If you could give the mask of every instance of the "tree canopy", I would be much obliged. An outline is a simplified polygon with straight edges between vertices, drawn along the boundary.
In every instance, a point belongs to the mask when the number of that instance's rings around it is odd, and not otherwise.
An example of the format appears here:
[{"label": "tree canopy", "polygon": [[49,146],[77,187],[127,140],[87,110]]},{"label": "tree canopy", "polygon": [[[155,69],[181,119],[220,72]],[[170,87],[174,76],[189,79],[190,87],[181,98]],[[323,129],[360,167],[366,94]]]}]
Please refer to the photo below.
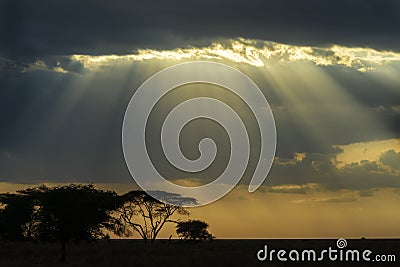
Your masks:
[{"label": "tree canopy", "polygon": [[[26,236],[34,237],[40,240],[58,240],[61,244],[61,261],[65,261],[65,249],[66,243],[70,240],[77,242],[84,240],[91,240],[101,238],[106,235],[104,230],[114,230],[119,221],[112,216],[112,211],[116,210],[122,203],[119,196],[115,192],[96,189],[93,185],[82,185],[70,184],[72,185],[58,186],[54,187],[40,186],[18,191],[18,194],[6,194],[1,196],[1,201],[5,207],[1,212],[1,216],[2,234],[7,238],[12,237],[16,238]],[[28,224],[30,228],[25,227]]]},{"label": "tree canopy", "polygon": [[29,196],[16,194],[4,194],[0,196],[0,203],[4,206],[0,211],[0,237],[5,239],[12,240],[18,240],[29,239],[32,237],[33,217],[35,210],[33,200]]},{"label": "tree canopy", "polygon": [[167,204],[156,199],[143,191],[133,190],[122,196],[124,203],[120,209],[119,208],[120,219],[124,226],[125,231],[129,235],[136,231],[146,243],[149,240],[153,242],[165,224],[170,222],[177,223],[177,221],[172,219],[174,214],[183,215],[189,215],[189,212],[183,207],[180,205],[185,204],[195,201],[193,198],[186,198],[176,194],[159,191],[157,191],[157,194],[162,196],[169,203],[176,203],[176,205]]}]

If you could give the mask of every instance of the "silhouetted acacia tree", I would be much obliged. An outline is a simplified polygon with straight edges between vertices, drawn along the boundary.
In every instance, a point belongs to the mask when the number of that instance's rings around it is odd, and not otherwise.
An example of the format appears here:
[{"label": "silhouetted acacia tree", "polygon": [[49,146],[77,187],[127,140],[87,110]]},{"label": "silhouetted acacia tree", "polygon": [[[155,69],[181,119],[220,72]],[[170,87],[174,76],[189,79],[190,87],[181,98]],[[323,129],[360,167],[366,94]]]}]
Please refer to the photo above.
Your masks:
[{"label": "silhouetted acacia tree", "polygon": [[178,222],[176,226],[176,229],[177,235],[186,240],[191,240],[195,241],[196,240],[213,239],[213,236],[209,233],[207,229],[209,225],[205,222],[198,220],[188,220],[190,221]]},{"label": "silhouetted acacia tree", "polygon": [[189,212],[183,207],[196,202],[196,199],[182,197],[178,194],[169,193],[161,191],[155,192],[168,203],[174,203],[172,204],[167,204],[156,199],[143,191],[135,190],[128,193],[122,196],[124,202],[123,206],[119,209],[119,217],[124,226],[125,235],[128,236],[136,232],[141,236],[146,243],[149,240],[153,242],[165,224],[169,222],[177,223],[177,221],[172,219],[173,214],[185,215],[189,215]]},{"label": "silhouetted acacia tree", "polygon": [[21,195],[17,194],[0,194],[0,205],[2,206],[0,210],[0,237],[5,239],[12,240],[17,240],[30,239],[33,235],[34,220],[34,216],[36,212],[33,199],[28,196]]},{"label": "silhouetted acacia tree", "polygon": [[60,261],[65,261],[65,257],[66,243],[70,240],[77,242],[84,240],[91,240],[105,237],[104,229],[117,230],[118,221],[112,216],[112,211],[118,209],[122,203],[120,198],[114,191],[105,191],[97,189],[92,185],[79,185],[71,184],[71,185],[52,187],[41,186],[24,190],[17,191],[24,196],[27,196],[36,201],[39,208],[37,214],[37,226],[38,238],[44,240],[58,240],[61,245],[61,256]]}]

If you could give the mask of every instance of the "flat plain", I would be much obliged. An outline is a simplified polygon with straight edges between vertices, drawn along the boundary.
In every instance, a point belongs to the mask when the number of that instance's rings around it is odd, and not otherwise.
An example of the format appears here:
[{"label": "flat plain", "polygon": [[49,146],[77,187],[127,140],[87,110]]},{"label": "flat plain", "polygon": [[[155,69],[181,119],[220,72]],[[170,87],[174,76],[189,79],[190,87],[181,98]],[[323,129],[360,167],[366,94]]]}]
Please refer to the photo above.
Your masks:
[{"label": "flat plain", "polygon": [[337,249],[336,240],[332,239],[289,239],[221,240],[217,239],[212,241],[193,243],[184,242],[177,240],[157,240],[153,243],[145,243],[141,240],[131,240],[116,240],[88,242],[84,242],[77,245],[72,242],[67,245],[67,259],[65,263],[59,263],[60,247],[58,243],[42,242],[16,242],[0,241],[0,266],[16,266],[20,267],[27,266],[86,266],[112,267],[143,266],[188,266],[192,267],[201,266],[300,266],[400,266],[400,239],[348,239],[346,249],[357,249],[361,252],[366,249],[372,250],[371,258],[378,254],[395,255],[397,262],[382,262],[372,261],[368,262],[334,261],[327,259],[322,261],[310,262],[279,261],[275,256],[273,260],[258,261],[257,252],[267,244],[269,250],[278,250],[283,249],[289,252],[293,250],[313,249],[318,253],[324,249]]}]

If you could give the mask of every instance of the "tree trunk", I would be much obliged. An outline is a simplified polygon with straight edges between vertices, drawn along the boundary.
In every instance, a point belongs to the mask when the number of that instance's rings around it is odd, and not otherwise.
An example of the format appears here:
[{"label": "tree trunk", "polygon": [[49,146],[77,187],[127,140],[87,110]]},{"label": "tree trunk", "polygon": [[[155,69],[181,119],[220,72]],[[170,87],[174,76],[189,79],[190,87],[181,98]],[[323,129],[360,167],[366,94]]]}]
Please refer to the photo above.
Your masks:
[{"label": "tree trunk", "polygon": [[61,240],[61,253],[60,262],[64,263],[66,259],[66,240]]}]

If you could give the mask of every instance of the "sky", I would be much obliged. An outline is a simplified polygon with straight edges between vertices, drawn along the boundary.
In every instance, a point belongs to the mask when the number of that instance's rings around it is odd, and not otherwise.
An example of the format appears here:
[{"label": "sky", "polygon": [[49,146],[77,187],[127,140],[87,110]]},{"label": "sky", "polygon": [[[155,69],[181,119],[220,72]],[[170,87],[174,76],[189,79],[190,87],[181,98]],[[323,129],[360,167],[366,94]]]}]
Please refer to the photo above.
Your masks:
[{"label": "sky", "polygon": [[[170,92],[157,105],[151,115],[147,130],[147,149],[157,170],[176,184],[194,186],[207,184],[220,175],[229,161],[230,145],[227,133],[219,125],[208,120],[196,120],[185,126],[180,137],[182,153],[192,160],[199,157],[198,144],[203,137],[213,138],[218,148],[216,159],[207,170],[197,173],[188,173],[177,170],[169,164],[160,146],[160,131],[163,120],[171,109],[184,100],[205,95],[218,99],[230,105],[246,123],[251,145],[250,160],[240,184],[228,195],[212,204],[191,209],[192,217],[207,221],[213,234],[219,238],[399,237],[400,169],[400,71],[400,6],[399,1],[356,0],[322,1],[159,1],[54,1],[6,1],[0,4],[0,191],[5,192],[38,184],[93,183],[122,193],[137,188],[125,164],[121,142],[122,122],[128,103],[138,87],[156,72],[179,63],[204,60],[222,63],[242,71],[256,83],[268,101],[275,119],[278,141],[274,162],[267,178],[259,190],[250,194],[246,188],[256,167],[260,144],[260,139],[254,118],[243,102],[223,88],[206,84],[186,85]],[[174,230],[170,227],[162,233],[167,237]]]}]

